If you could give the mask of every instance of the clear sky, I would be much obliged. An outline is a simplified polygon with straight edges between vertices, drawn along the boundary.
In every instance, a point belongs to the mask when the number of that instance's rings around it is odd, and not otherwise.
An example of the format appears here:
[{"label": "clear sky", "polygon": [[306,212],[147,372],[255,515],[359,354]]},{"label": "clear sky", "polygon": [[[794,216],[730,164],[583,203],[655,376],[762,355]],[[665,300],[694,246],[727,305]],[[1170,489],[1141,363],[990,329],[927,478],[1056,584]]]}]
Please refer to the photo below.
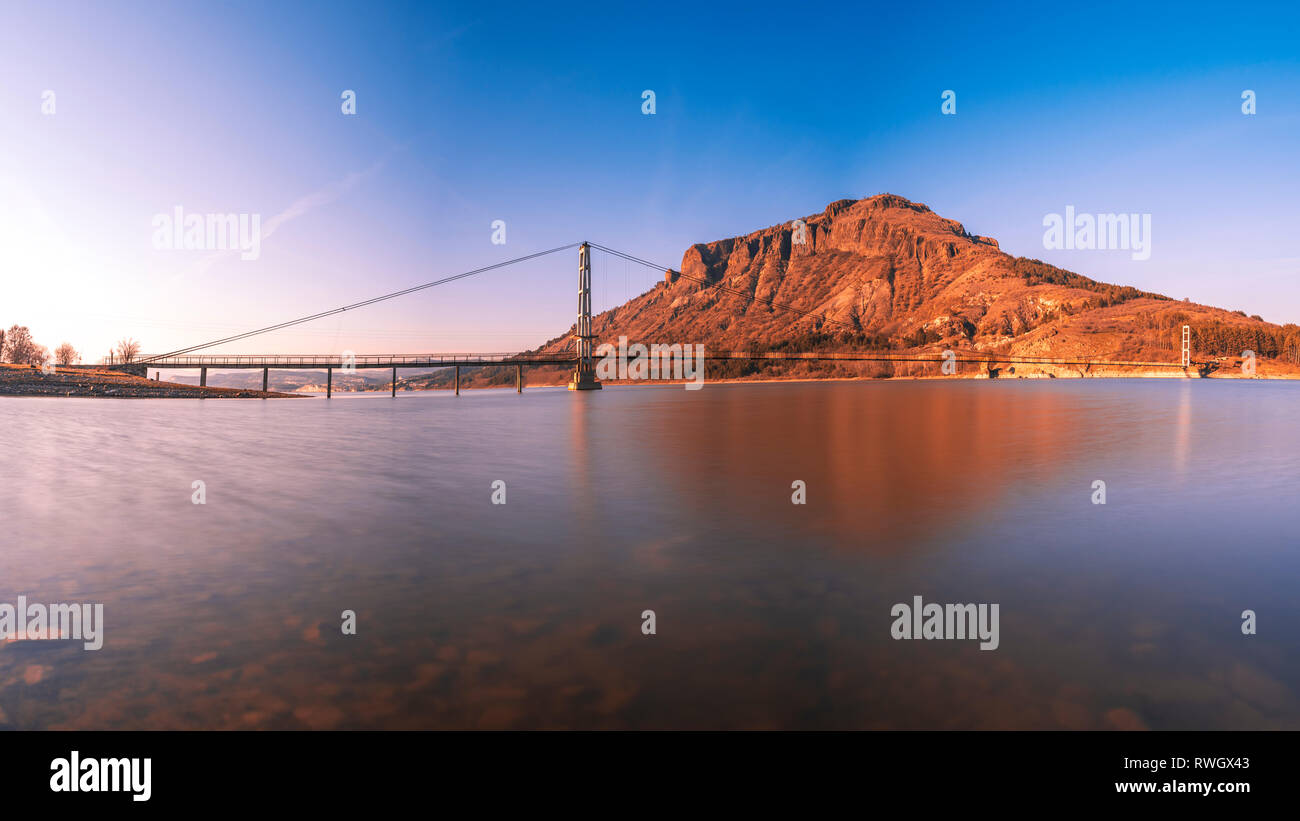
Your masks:
[{"label": "clear sky", "polygon": [[[1300,321],[1300,212],[1300,13],[1295,4],[824,4],[302,3],[8,3],[0,24],[0,325],[27,324],[42,345],[69,341],[92,361],[127,334],[155,353],[332,307],[583,238],[676,266],[689,244],[740,234],[820,211],[832,200],[892,192],[927,204],[1015,252],[1102,279],[1288,322]],[[223,348],[228,351],[359,353],[521,350],[566,330],[575,313],[576,251]],[[1143,262],[1122,251],[1044,250],[1042,218],[1072,205],[1079,212],[1151,214],[1153,254]],[[181,207],[185,213],[260,214],[260,255],[155,248],[153,219]],[[595,307],[615,305],[651,286],[657,274],[596,256]],[[941,93],[956,91],[957,114],[941,114]],[[341,93],[356,92],[356,115],[343,115]],[[1256,92],[1257,114],[1241,113],[1245,89]],[[492,244],[493,220],[506,222],[506,244]],[[642,114],[642,91],[655,91],[655,114]]]}]

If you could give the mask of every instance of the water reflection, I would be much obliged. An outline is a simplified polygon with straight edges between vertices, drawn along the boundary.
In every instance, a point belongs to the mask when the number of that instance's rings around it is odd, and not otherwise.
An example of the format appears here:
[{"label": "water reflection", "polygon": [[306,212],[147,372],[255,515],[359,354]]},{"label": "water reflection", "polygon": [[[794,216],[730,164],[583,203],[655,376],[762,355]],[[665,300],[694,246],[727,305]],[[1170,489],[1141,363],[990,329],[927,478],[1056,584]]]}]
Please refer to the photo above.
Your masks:
[{"label": "water reflection", "polygon": [[1174,458],[1174,473],[1179,481],[1185,481],[1187,477],[1187,467],[1191,444],[1192,384],[1188,382],[1182,382],[1179,387],[1179,394],[1176,430],[1176,444]]},{"label": "water reflection", "polygon": [[[119,402],[32,399],[0,403],[0,422],[16,435],[0,456],[3,475],[23,478],[1,500],[0,600],[104,601],[108,640],[97,654],[57,642],[0,643],[0,726],[116,728],[707,727],[1298,727],[1296,640],[1294,506],[1278,503],[1300,491],[1300,457],[1289,415],[1298,388],[1280,383],[1053,381],[1049,382],[881,382],[612,389],[578,396],[561,390],[369,397],[297,402]],[[889,607],[916,594],[937,602],[1000,602],[1001,649],[981,653],[974,643],[891,641]],[[1247,606],[1261,613],[1262,634],[1243,638],[1238,614]],[[342,610],[358,613],[358,636],[340,634]],[[192,480],[207,482],[208,504],[190,505]],[[642,610],[656,610],[658,635],[641,635]],[[507,505],[490,504],[493,480],[507,482]],[[807,482],[807,505],[790,504],[793,480]],[[1092,481],[1107,481],[1107,505],[1092,505]]]}]

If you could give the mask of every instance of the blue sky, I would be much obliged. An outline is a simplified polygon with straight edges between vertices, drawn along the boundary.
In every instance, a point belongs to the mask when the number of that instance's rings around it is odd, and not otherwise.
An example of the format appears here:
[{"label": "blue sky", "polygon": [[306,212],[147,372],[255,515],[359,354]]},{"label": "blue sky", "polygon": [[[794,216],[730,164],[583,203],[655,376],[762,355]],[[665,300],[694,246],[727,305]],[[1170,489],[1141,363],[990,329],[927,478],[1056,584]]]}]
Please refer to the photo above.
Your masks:
[{"label": "blue sky", "polygon": [[[69,341],[93,359],[124,334],[162,352],[585,238],[675,266],[689,244],[740,234],[819,211],[830,201],[890,191],[929,205],[1014,253],[1043,259],[1096,278],[1258,314],[1274,322],[1300,321],[1300,253],[1294,243],[1300,136],[1300,14],[1292,4],[1137,8],[1132,4],[925,5],[627,4],[272,3],[9,4],[0,32],[0,325],[27,324],[43,345]],[[528,348],[566,329],[573,319],[576,254],[569,253],[225,348],[234,351],[331,352],[504,351]],[[1044,250],[1042,218],[1069,205],[1081,212],[1151,213],[1152,258],[1138,262],[1122,251]],[[180,205],[188,213],[260,213],[265,235],[259,257],[154,248],[151,219]],[[595,306],[609,307],[646,289],[657,275],[596,256]],[[941,92],[957,92],[957,115],[941,115]],[[1242,90],[1257,92],[1257,114],[1241,113]],[[357,114],[339,111],[344,89],[356,91]],[[506,221],[506,245],[491,244],[493,220]],[[646,88],[656,91],[656,113],[640,111]],[[45,90],[55,91],[55,114],[41,113]]]}]

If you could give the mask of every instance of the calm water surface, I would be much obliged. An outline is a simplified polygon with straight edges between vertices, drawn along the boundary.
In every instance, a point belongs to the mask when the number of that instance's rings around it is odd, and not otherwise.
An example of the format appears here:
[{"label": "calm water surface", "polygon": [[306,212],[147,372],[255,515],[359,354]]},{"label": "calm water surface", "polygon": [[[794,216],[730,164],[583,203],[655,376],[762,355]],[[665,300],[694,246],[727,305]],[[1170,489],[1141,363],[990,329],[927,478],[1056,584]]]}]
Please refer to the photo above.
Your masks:
[{"label": "calm water surface", "polygon": [[[1279,382],[1062,380],[724,385],[624,388],[577,395],[561,390],[415,393],[271,401],[0,399],[0,600],[104,602],[107,640],[98,653],[61,641],[0,642],[0,728],[737,728],[1300,728],[1300,557],[1300,385]],[[890,608],[918,594],[928,602],[999,602],[1001,648],[982,652],[974,641],[892,641]],[[1242,610],[1258,612],[1258,636],[1240,634]],[[341,635],[341,610],[358,613],[358,635]],[[641,635],[642,610],[657,611],[657,636]],[[791,505],[791,482],[806,481],[808,505]],[[490,504],[493,481],[506,482],[507,505]],[[1107,504],[1091,504],[1095,479],[1107,482]],[[206,483],[206,505],[191,504],[194,480]]]}]

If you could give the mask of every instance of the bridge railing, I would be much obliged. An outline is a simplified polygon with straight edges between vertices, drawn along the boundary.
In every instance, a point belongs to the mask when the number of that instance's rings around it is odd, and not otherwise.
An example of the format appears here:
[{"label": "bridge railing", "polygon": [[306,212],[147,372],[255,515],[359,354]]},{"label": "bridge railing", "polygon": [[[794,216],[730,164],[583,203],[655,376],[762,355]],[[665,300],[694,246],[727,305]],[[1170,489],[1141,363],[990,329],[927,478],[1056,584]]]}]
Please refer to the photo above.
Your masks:
[{"label": "bridge railing", "polygon": [[565,359],[563,355],[529,354],[513,352],[490,353],[439,353],[392,355],[285,354],[263,355],[188,355],[140,358],[137,362],[156,367],[207,367],[211,368],[286,367],[325,368],[351,365],[357,367],[418,366],[430,363],[480,363],[550,362]]},{"label": "bridge railing", "polygon": [[[321,368],[436,367],[460,364],[479,365],[504,364],[566,364],[574,361],[573,354],[500,352],[492,353],[457,353],[355,355],[348,357],[339,354],[187,355],[140,358],[135,364],[163,368]],[[864,351],[848,352],[713,351],[704,353],[705,360],[785,360],[930,362],[941,363],[947,358],[941,353]],[[1180,363],[1105,360],[1085,358],[1059,358],[994,354],[965,350],[952,351],[955,362],[993,365],[1002,363],[1083,366],[1112,366],[1180,368]]]}]

